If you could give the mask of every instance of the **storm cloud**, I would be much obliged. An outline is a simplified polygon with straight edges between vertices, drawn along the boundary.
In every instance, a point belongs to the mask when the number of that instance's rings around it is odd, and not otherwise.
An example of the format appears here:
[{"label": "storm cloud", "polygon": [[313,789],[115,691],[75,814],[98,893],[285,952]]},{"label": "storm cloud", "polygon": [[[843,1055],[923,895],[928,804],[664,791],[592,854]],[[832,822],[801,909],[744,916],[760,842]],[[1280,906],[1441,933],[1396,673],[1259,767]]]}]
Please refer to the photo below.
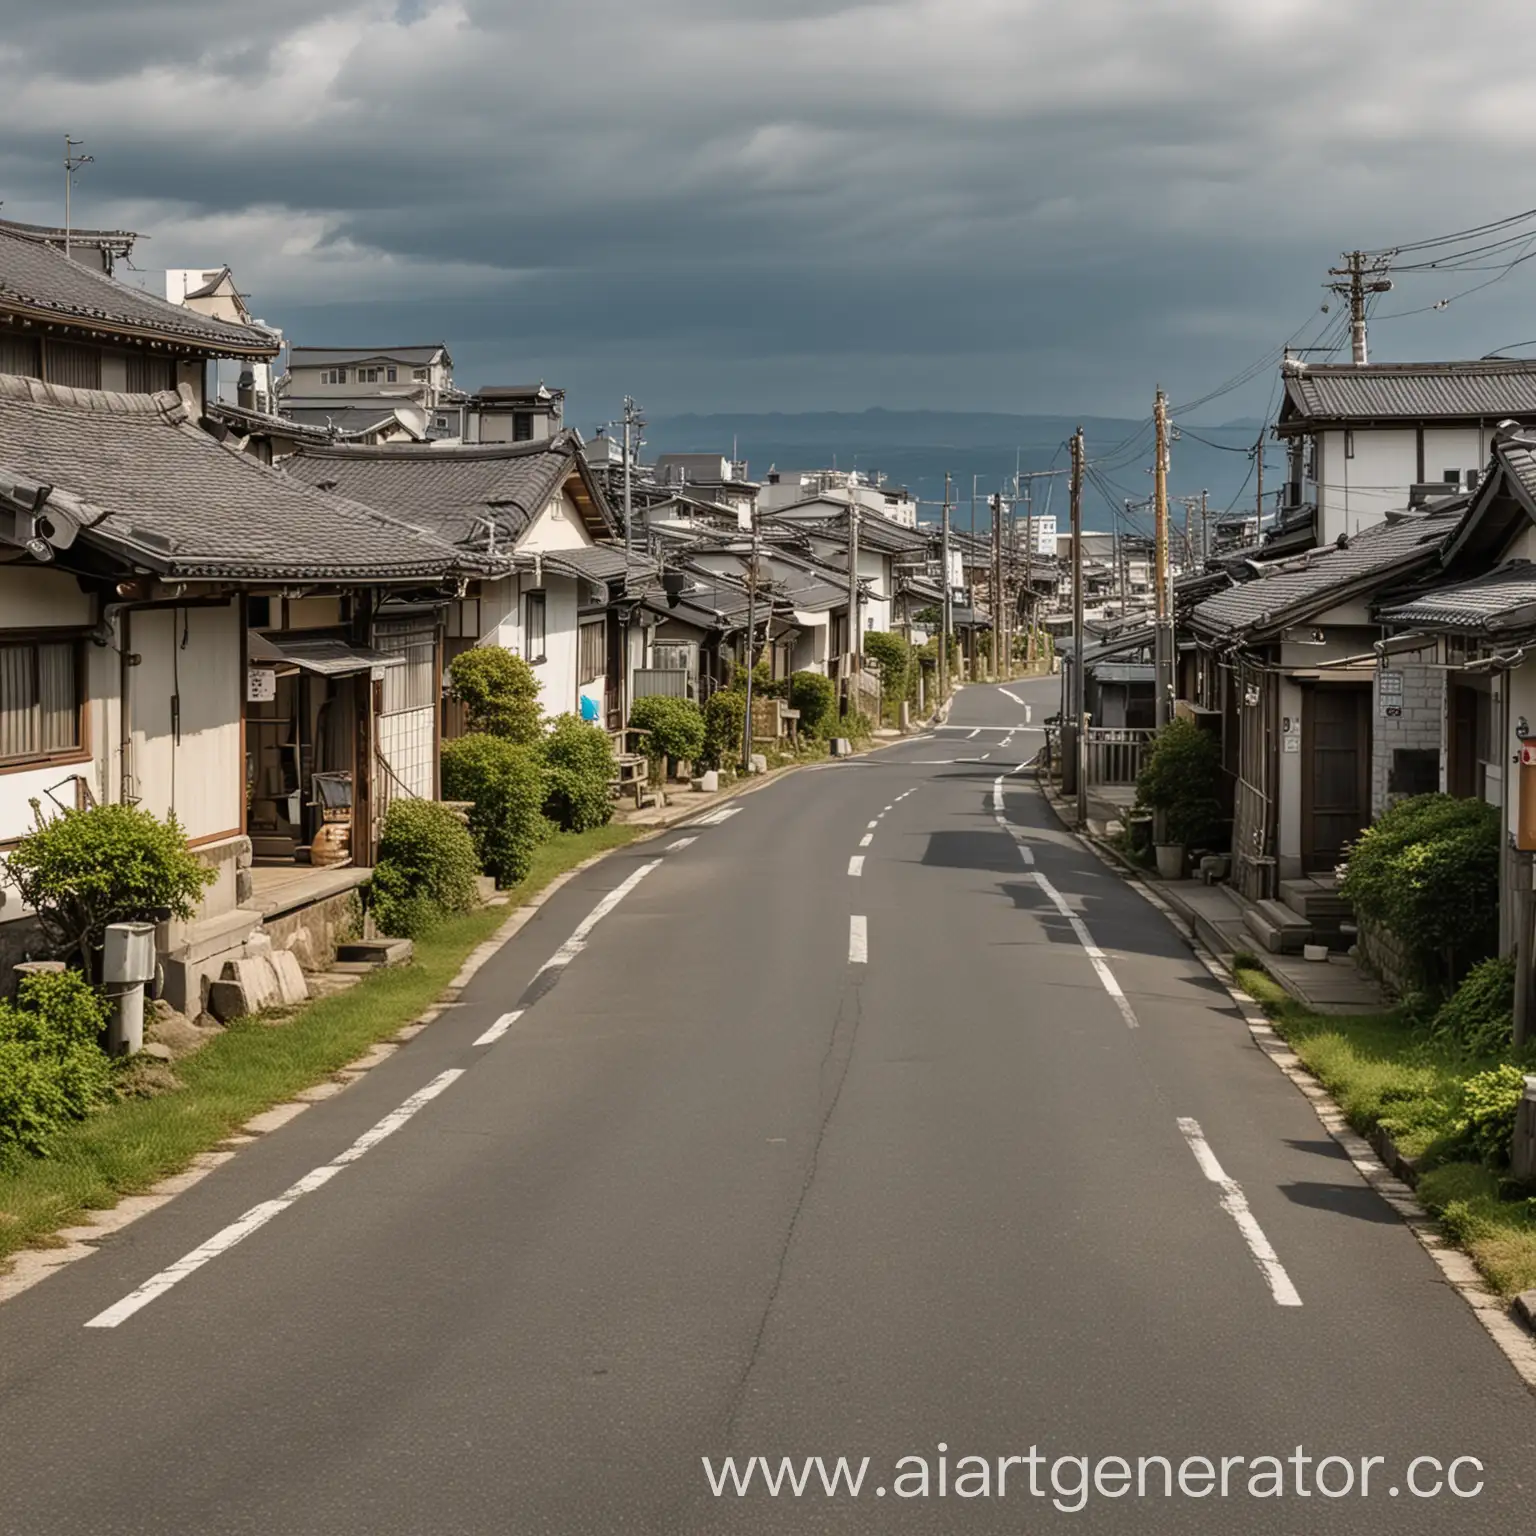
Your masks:
[{"label": "storm cloud", "polygon": [[[230,263],[257,311],[301,343],[449,340],[463,383],[543,377],[571,388],[580,420],[607,413],[626,390],[657,410],[861,408],[870,405],[1141,415],[1157,382],[1185,400],[1203,393],[1316,316],[1327,269],[1342,248],[1412,240],[1516,212],[1536,133],[1520,72],[1490,69],[1523,13],[1507,0],[935,0],[839,5],[800,0],[559,0],[149,4],[88,0],[64,7],[7,4],[0,54],[0,189],[7,217],[56,221],[62,216],[62,142],[67,129],[96,157],[77,182],[77,222],[144,230],[143,267]],[[1424,316],[1388,318],[1469,285],[1449,278],[1415,278],[1379,310],[1372,341],[1379,356],[1474,355],[1536,334],[1535,263],[1485,292]],[[1262,409],[1270,378],[1211,407],[1217,417]]]}]

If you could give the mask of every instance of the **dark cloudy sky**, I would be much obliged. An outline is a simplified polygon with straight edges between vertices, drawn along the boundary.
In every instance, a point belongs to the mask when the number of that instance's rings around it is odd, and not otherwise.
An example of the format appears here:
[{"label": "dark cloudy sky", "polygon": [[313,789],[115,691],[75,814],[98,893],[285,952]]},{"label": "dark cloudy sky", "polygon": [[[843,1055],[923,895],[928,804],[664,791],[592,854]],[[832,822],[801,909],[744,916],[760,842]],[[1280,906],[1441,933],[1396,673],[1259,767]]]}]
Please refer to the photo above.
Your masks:
[{"label": "dark cloudy sky", "polygon": [[[1525,70],[1497,67],[1504,48],[1522,49],[1528,11],[1515,0],[901,0],[845,6],[818,0],[200,0],[78,0],[56,5],[4,0],[0,50],[0,191],[7,217],[56,220],[62,216],[62,134],[72,132],[97,159],[78,180],[77,222],[144,230],[141,266],[233,265],[257,312],[303,343],[449,341],[462,383],[543,378],[569,387],[580,425],[612,412],[627,389],[654,411],[922,407],[1142,416],[1157,382],[1192,400],[1301,327],[1321,302],[1324,271],[1345,245],[1381,246],[1479,223],[1536,203],[1528,173],[1536,130]],[[1470,356],[1536,335],[1536,261],[1485,292],[1423,317],[1386,319],[1469,284],[1418,277],[1382,304],[1372,343],[1380,357]],[[1262,411],[1271,375],[1205,409],[1206,421]]]}]

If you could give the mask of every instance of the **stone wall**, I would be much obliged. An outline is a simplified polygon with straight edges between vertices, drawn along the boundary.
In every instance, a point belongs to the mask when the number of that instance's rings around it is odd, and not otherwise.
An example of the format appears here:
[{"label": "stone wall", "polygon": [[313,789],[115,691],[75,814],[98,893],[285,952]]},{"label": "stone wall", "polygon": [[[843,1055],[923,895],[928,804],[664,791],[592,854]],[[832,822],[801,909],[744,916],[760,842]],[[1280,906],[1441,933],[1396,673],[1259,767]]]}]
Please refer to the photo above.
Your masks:
[{"label": "stone wall", "polygon": [[1416,974],[1407,949],[1388,929],[1358,919],[1357,959],[1364,968],[1376,977],[1395,999],[1416,990]]},{"label": "stone wall", "polygon": [[[1371,809],[1373,818],[1380,816],[1395,801],[1414,793],[1444,789],[1445,673],[1432,667],[1390,659],[1377,669],[1373,691]],[[1400,694],[1383,683],[1383,674],[1402,680]],[[1385,714],[1387,707],[1400,711],[1396,715]]]}]

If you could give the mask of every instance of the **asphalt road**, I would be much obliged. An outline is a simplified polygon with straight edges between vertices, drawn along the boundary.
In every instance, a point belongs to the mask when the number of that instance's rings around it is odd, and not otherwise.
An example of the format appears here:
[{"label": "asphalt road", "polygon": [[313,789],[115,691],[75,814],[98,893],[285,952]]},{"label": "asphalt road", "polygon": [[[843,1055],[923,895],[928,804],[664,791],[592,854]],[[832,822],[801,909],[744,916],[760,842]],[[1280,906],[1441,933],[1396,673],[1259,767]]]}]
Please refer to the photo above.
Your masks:
[{"label": "asphalt road", "polygon": [[[1054,683],[965,690],[944,730],[853,762],[795,774],[742,799],[727,818],[624,851],[569,883],[478,976],[460,1005],[354,1086],[269,1136],[93,1254],[0,1308],[0,1530],[32,1536],[711,1532],[1516,1533],[1536,1521],[1536,1402],[1412,1236],[1365,1186],[1167,922],[1062,832],[1020,766],[1037,750]],[[870,1458],[858,1497],[750,1487],[715,1496],[702,1461]],[[1416,1497],[1407,1474],[1419,1455],[1450,1465],[1475,1497]],[[1427,1491],[1444,1475],[1421,1462],[1414,1486]],[[494,1042],[475,1041],[521,1006]]]}]

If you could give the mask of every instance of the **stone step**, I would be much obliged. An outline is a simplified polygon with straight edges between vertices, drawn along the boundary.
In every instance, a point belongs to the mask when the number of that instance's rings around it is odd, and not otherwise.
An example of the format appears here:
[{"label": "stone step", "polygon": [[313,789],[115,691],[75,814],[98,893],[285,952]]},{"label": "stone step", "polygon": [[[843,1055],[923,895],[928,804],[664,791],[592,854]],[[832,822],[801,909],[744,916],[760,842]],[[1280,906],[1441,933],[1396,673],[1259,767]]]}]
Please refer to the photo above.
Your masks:
[{"label": "stone step", "polygon": [[1347,899],[1340,895],[1335,882],[1309,878],[1280,881],[1280,901],[1299,916],[1317,926],[1336,929],[1339,923],[1352,919],[1352,908]]},{"label": "stone step", "polygon": [[338,945],[336,963],[333,969],[344,973],[357,970],[369,970],[407,964],[413,956],[412,940],[396,938],[380,938],[345,943]]},{"label": "stone step", "polygon": [[1283,903],[1270,899],[1246,905],[1243,914],[1244,924],[1270,954],[1299,954],[1305,945],[1312,940],[1312,925]]}]

